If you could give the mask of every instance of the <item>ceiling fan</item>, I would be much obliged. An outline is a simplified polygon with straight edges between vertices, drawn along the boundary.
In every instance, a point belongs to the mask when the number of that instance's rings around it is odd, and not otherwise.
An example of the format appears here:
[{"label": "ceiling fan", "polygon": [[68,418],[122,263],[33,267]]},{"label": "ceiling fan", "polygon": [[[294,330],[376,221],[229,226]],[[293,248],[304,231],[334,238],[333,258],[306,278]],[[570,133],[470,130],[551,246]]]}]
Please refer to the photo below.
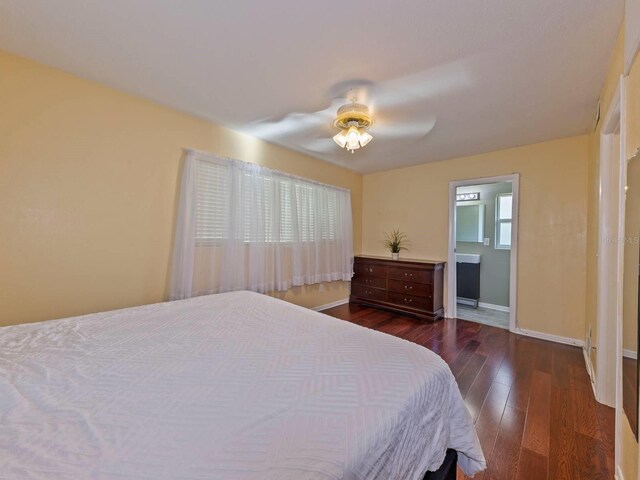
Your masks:
[{"label": "ceiling fan", "polygon": [[295,144],[299,149],[318,154],[339,154],[344,151],[353,152],[367,145],[375,138],[372,148],[378,152],[389,152],[400,143],[421,141],[434,127],[436,122],[436,116],[425,103],[426,98],[422,97],[419,92],[413,91],[393,82],[377,83],[365,80],[350,80],[335,85],[326,93],[331,102],[326,108],[313,112],[298,112],[290,113],[280,118],[257,122],[251,126],[250,132],[256,136],[289,144]]}]

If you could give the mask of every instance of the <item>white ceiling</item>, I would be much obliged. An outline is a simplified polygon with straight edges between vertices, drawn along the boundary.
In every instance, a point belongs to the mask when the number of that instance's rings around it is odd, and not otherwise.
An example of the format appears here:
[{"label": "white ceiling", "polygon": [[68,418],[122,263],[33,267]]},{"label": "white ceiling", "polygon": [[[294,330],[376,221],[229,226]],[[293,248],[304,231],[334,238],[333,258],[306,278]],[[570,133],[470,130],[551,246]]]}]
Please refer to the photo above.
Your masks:
[{"label": "white ceiling", "polygon": [[[378,171],[542,141],[587,132],[623,13],[623,0],[352,0],[348,1],[250,0],[0,0],[0,48],[62,69],[361,172]],[[353,80],[372,84],[370,102],[378,123],[370,130],[375,140],[354,155],[331,145],[334,132],[330,118],[301,132],[295,128],[331,115],[340,102],[335,100]],[[434,128],[427,134],[410,135],[400,141],[386,134],[393,128],[434,122]],[[309,117],[297,114],[324,110],[326,114]]]}]

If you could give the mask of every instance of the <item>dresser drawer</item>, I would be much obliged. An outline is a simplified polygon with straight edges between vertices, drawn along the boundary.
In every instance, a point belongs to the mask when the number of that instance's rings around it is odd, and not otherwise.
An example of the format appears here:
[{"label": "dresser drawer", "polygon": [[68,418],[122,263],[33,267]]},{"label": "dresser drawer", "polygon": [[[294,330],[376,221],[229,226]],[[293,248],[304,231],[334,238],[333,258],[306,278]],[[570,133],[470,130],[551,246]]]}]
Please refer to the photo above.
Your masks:
[{"label": "dresser drawer", "polygon": [[388,287],[388,291],[425,297],[431,295],[433,291],[433,288],[431,284],[409,282],[398,280],[389,280]]},{"label": "dresser drawer", "polygon": [[354,265],[354,270],[355,274],[360,275],[372,277],[385,277],[387,268],[385,265],[376,264],[360,263],[356,262]]},{"label": "dresser drawer", "polygon": [[410,308],[421,310],[431,311],[433,306],[433,301],[432,296],[425,297],[421,297],[399,293],[390,291],[388,294],[388,302],[398,305]]},{"label": "dresser drawer", "polygon": [[352,283],[359,285],[362,285],[370,287],[379,288],[386,288],[386,279],[383,277],[374,277],[356,274],[352,279]]},{"label": "dresser drawer", "polygon": [[362,285],[352,284],[351,289],[351,295],[365,299],[384,301],[386,300],[386,290],[383,289],[370,287]]},{"label": "dresser drawer", "polygon": [[388,279],[402,280],[412,282],[433,284],[433,272],[429,270],[423,270],[400,267],[388,267]]}]

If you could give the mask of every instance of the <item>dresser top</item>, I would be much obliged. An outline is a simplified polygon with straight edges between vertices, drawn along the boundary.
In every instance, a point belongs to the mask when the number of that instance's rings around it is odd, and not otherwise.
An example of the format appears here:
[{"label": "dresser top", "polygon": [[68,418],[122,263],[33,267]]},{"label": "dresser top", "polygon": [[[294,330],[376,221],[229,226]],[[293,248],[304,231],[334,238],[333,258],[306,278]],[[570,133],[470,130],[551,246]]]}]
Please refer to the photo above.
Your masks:
[{"label": "dresser top", "polygon": [[400,257],[397,261],[387,256],[356,255],[355,258],[359,258],[380,261],[385,261],[397,263],[416,264],[414,263],[433,265],[444,265],[447,263],[445,261],[433,260],[404,258]]}]

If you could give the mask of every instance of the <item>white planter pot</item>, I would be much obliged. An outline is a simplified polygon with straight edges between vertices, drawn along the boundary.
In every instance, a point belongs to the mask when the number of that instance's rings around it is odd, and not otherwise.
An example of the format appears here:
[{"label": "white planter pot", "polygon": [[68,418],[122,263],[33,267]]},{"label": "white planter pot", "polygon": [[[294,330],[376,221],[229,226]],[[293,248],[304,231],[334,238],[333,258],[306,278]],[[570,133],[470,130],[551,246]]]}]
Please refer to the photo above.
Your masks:
[{"label": "white planter pot", "polygon": [[398,260],[399,258],[399,253],[392,253],[391,256],[392,254],[392,259],[394,260]]}]

